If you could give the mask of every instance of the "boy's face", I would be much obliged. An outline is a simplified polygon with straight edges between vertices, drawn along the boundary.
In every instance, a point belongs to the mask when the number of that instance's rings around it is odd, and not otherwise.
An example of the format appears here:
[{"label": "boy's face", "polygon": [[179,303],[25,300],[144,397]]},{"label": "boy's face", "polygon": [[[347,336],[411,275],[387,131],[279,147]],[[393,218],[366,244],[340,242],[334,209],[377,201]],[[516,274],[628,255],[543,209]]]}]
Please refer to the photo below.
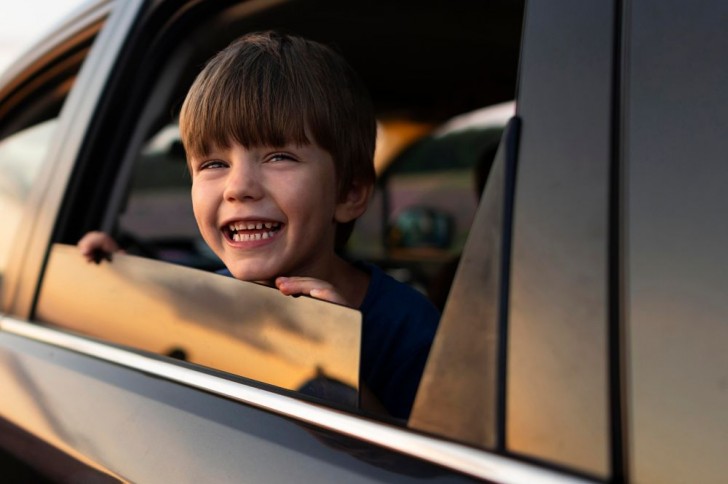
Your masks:
[{"label": "boy's face", "polygon": [[189,160],[192,177],[192,202],[195,216],[203,238],[237,279],[252,281],[269,281],[278,276],[307,276],[327,280],[333,264],[336,221],[345,222],[348,215],[337,200],[337,195],[334,164],[330,154],[315,144],[301,145],[290,144],[281,148],[265,147],[246,148],[234,142],[229,149],[214,149],[207,157]]}]

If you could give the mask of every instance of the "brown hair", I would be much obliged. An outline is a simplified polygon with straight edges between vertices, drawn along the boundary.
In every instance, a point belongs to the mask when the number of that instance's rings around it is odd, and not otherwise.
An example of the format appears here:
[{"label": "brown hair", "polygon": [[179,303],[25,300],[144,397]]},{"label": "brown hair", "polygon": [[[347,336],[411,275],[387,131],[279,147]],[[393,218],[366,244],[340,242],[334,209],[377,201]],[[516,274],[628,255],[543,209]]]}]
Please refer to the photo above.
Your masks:
[{"label": "brown hair", "polygon": [[189,157],[202,157],[214,147],[228,148],[231,142],[237,142],[247,148],[261,145],[282,146],[288,143],[307,144],[313,142],[330,153],[335,163],[338,198],[342,200],[355,182],[370,184],[374,181],[373,155],[376,135],[376,125],[370,98],[363,84],[353,70],[342,57],[326,46],[300,37],[270,31],[248,34],[235,41],[211,59],[190,88],[180,113],[181,137]]}]

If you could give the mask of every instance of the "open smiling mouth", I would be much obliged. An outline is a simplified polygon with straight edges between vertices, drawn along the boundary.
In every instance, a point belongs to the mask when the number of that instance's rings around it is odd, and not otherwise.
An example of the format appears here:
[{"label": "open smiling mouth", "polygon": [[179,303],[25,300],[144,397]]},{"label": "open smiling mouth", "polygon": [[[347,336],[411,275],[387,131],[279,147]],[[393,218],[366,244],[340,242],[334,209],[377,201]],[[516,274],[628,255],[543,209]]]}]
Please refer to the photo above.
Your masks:
[{"label": "open smiling mouth", "polygon": [[240,242],[263,240],[271,238],[281,229],[282,224],[278,222],[236,222],[227,225],[224,229],[226,236],[233,241]]}]

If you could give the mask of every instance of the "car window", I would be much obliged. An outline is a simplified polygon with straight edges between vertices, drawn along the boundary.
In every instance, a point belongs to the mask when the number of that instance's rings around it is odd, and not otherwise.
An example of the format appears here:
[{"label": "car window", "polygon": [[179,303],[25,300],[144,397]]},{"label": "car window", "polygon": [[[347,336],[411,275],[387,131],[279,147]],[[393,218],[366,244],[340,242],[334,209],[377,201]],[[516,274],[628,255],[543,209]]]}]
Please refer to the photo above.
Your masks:
[{"label": "car window", "polygon": [[53,247],[36,315],[41,321],[83,334],[102,338],[157,354],[203,366],[303,394],[353,409],[358,407],[361,314],[355,310],[307,298],[295,299],[284,296],[274,289],[207,272],[130,255],[116,254],[113,264],[87,264],[76,247],[59,244]]},{"label": "car window", "polygon": [[[39,275],[31,266],[41,267],[48,238],[36,232],[38,219],[43,213],[49,223],[55,218],[55,205],[50,212],[41,208],[59,163],[58,154],[67,140],[59,134],[73,124],[68,116],[63,116],[73,92],[100,31],[107,21],[110,5],[106,4],[74,14],[38,41],[7,70],[0,84],[0,200],[3,208],[0,212],[0,221],[4,228],[0,234],[0,294],[4,311],[28,315],[36,288],[33,279]],[[20,274],[34,274],[25,278]]]},{"label": "car window", "polygon": [[52,119],[27,128],[0,141],[0,204],[4,208],[0,214],[0,223],[4,229],[0,233],[0,287],[3,274],[7,265],[15,235],[22,220],[24,209],[30,189],[37,176],[44,161],[49,144],[57,126],[57,120]]},{"label": "car window", "polygon": [[47,156],[59,124],[58,117],[84,60],[98,25],[79,35],[72,35],[65,50],[39,64],[32,65],[4,85],[0,107],[0,203],[3,208],[0,212],[0,223],[4,227],[0,234],[0,288],[9,263],[14,243],[23,223],[26,209],[30,203],[29,196],[45,165],[51,164],[52,160]]},{"label": "car window", "polygon": [[[507,310],[501,303],[508,286],[500,269],[507,257],[512,213],[512,202],[516,156],[521,122],[515,116],[508,124],[486,181],[474,222],[457,271],[453,276],[452,303],[446,306],[440,325],[438,338],[433,346],[409,425],[414,428],[444,435],[475,445],[492,449],[502,446],[502,437],[499,433],[501,419],[499,405],[499,355],[504,350],[500,342],[504,332]],[[458,366],[458,372],[452,372],[452,364]],[[463,355],[462,361],[452,355]]]},{"label": "car window", "polygon": [[[127,65],[110,84],[110,93],[94,127],[94,137],[88,137],[61,215],[69,221],[57,227],[34,316],[45,323],[168,358],[199,364],[207,371],[221,371],[284,390],[300,390],[300,379],[294,384],[243,368],[240,346],[251,344],[250,333],[266,325],[247,324],[245,310],[213,296],[213,288],[233,285],[241,294],[258,289],[213,273],[223,267],[200,239],[189,202],[190,181],[176,127],[178,111],[188,88],[205,61],[239,35],[252,30],[283,29],[335,46],[359,73],[370,90],[380,125],[417,126],[393,149],[378,158],[378,191],[368,211],[374,218],[360,220],[345,255],[352,259],[374,263],[428,295],[436,275],[443,273],[442,307],[479,201],[478,171],[487,172],[507,119],[513,114],[513,105],[495,121],[482,121],[477,112],[514,99],[522,4],[470,2],[464,12],[451,10],[447,1],[422,5],[414,22],[409,6],[387,2],[361,4],[284,2],[251,10],[249,2],[229,6],[215,2],[197,2],[195,6],[167,24],[163,14],[145,16],[144,40],[128,41]],[[128,252],[98,265],[86,264],[72,247],[86,231],[100,229],[112,233]],[[317,310],[314,322],[324,328],[356,327],[353,313]],[[275,340],[306,327],[309,320],[284,320],[278,315],[266,312]],[[340,382],[351,381],[308,358],[304,372]],[[484,20],[507,27],[498,32],[481,28]],[[83,287],[88,297],[64,294],[71,287]],[[341,340],[333,329],[320,342]],[[355,32],[341,31],[340,25],[356,25]],[[347,348],[357,348],[357,339],[350,339]],[[217,343],[227,348],[214,354]],[[429,27],[436,23],[442,28],[437,32]],[[468,72],[467,79],[451,75]]]},{"label": "car window", "polygon": [[466,240],[506,122],[514,113],[513,103],[505,103],[460,115],[412,141],[382,167],[371,207],[357,223],[346,252],[351,258],[371,260],[385,268],[398,279],[413,286],[428,296],[442,312]]}]

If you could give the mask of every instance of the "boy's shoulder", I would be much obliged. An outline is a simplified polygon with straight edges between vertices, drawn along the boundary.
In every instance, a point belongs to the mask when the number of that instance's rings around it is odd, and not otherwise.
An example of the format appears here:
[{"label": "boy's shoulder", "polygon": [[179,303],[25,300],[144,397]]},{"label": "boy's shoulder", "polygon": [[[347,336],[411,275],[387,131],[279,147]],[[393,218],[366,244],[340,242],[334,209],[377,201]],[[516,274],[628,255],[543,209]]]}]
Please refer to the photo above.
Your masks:
[{"label": "boy's shoulder", "polygon": [[360,309],[362,313],[362,339],[361,372],[362,380],[381,401],[390,414],[398,418],[407,418],[413,403],[417,389],[438,325],[440,313],[427,297],[415,289],[395,279],[376,266],[364,263],[362,268],[370,273],[371,277],[368,290]]}]

